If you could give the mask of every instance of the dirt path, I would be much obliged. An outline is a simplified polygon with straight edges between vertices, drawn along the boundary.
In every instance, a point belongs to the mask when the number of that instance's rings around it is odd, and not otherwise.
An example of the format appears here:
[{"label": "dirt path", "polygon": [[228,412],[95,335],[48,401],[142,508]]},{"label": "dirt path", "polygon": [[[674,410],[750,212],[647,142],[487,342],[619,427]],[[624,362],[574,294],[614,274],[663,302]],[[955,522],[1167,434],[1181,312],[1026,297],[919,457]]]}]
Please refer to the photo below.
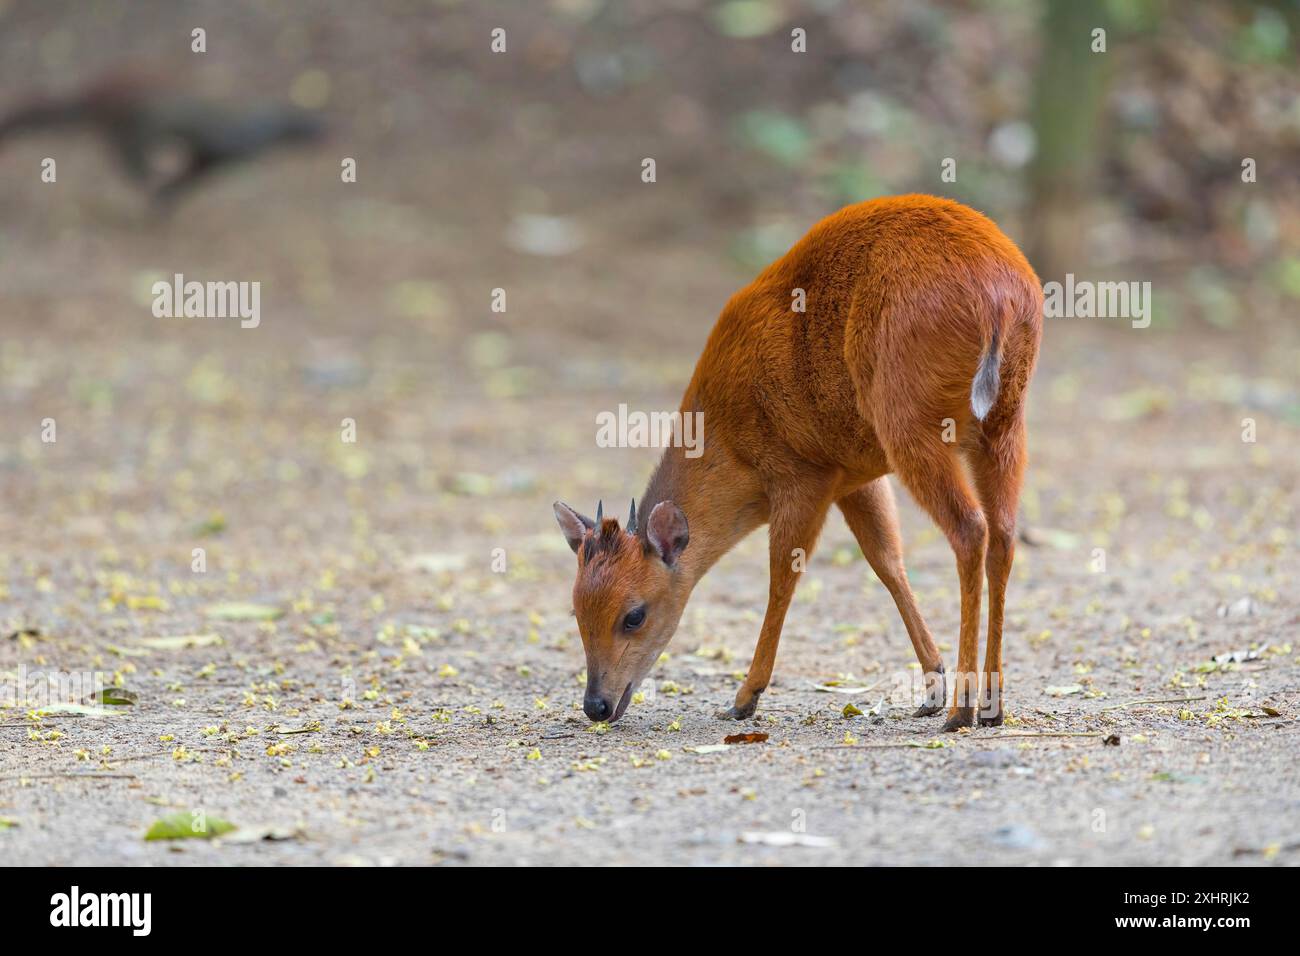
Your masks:
[{"label": "dirt path", "polygon": [[[1297,653],[1294,644],[1294,465],[1256,445],[1241,462],[1233,410],[1206,406],[1201,417],[1108,421],[1103,404],[1062,401],[1065,355],[1099,346],[1069,329],[1050,339],[1035,412],[1029,507],[1038,547],[1021,547],[1008,610],[1008,727],[940,738],[938,718],[914,720],[883,695],[912,676],[911,650],[894,610],[836,518],[828,528],[787,625],[774,685],[750,729],[770,734],[768,742],[697,754],[739,728],[713,719],[745,669],[763,605],[766,563],[761,535],[746,542],[700,585],[651,697],[603,735],[579,713],[581,649],[567,606],[572,559],[548,512],[558,487],[574,501],[628,495],[651,465],[650,451],[586,450],[588,413],[617,395],[492,402],[445,399],[427,416],[437,382],[411,379],[395,402],[402,363],[366,354],[367,382],[305,395],[298,355],[198,376],[222,401],[152,402],[147,393],[178,376],[115,372],[111,357],[61,348],[63,369],[106,369],[112,414],[91,430],[78,425],[91,410],[56,411],[68,381],[52,374],[19,401],[8,427],[56,412],[62,430],[54,447],[22,442],[7,461],[4,541],[9,623],[0,648],[0,669],[104,674],[140,695],[122,715],[25,717],[23,707],[0,711],[0,815],[18,824],[1,835],[9,862],[770,862],[941,863],[965,847],[1005,862],[1296,862]],[[950,553],[922,514],[903,504],[911,575],[922,606],[951,659],[958,614]],[[155,817],[192,810],[293,838],[247,845],[143,842]],[[204,613],[229,602],[258,602],[284,613],[274,621],[216,621]],[[811,847],[771,847],[740,842],[746,832],[816,837]],[[150,647],[152,637],[215,635],[186,650]],[[1214,654],[1261,648],[1258,660],[1214,666]],[[344,408],[359,421],[355,447],[338,440]],[[875,690],[855,696],[814,690],[826,680]],[[557,464],[539,447],[557,437],[574,448]],[[1091,572],[1092,546],[1106,547],[1107,572]],[[191,548],[206,548],[207,573],[191,572]],[[505,548],[506,574],[491,570],[496,547]],[[847,700],[876,715],[843,717]]]}]

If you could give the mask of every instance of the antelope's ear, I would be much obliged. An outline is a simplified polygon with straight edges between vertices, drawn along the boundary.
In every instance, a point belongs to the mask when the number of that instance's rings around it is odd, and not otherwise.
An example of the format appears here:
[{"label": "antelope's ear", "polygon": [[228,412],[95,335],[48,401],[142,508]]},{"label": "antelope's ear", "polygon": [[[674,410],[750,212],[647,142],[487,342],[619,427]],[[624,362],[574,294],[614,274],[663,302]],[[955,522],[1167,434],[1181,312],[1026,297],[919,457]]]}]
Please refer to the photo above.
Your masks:
[{"label": "antelope's ear", "polygon": [[675,566],[677,560],[688,544],[689,534],[686,516],[672,501],[663,501],[656,505],[649,517],[647,525],[647,540],[652,550],[671,568]]},{"label": "antelope's ear", "polygon": [[566,540],[573,551],[577,552],[586,533],[594,528],[594,522],[589,518],[577,512],[565,504],[557,501],[553,506],[554,512],[558,523],[565,536]]}]

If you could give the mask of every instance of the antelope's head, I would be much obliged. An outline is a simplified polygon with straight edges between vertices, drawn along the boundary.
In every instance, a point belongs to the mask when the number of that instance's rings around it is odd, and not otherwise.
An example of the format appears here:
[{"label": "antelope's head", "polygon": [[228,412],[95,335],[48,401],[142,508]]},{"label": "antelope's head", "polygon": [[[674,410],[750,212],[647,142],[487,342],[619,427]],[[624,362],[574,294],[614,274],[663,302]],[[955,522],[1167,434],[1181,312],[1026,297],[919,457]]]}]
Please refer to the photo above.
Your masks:
[{"label": "antelope's head", "polygon": [[588,676],[583,703],[584,712],[593,721],[616,721],[623,715],[637,686],[645,678],[673,636],[690,590],[677,564],[690,539],[685,514],[670,500],[654,506],[643,529],[638,529],[635,500],[626,529],[621,529],[617,519],[603,517],[603,507],[598,505],[595,521],[558,502],[554,505],[555,516],[579,562],[573,592],[573,607],[585,650]]}]

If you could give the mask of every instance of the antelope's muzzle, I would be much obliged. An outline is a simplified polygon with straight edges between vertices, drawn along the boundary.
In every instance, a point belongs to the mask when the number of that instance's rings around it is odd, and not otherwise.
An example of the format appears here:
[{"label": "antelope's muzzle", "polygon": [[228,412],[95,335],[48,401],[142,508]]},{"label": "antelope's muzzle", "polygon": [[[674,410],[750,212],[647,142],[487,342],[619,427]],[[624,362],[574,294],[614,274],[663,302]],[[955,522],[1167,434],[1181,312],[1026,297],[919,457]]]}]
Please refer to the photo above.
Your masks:
[{"label": "antelope's muzzle", "polygon": [[632,694],[632,683],[629,682],[616,704],[611,703],[611,698],[589,682],[583,701],[583,710],[587,717],[594,722],[608,721],[613,722],[619,719],[625,712],[630,702]]}]

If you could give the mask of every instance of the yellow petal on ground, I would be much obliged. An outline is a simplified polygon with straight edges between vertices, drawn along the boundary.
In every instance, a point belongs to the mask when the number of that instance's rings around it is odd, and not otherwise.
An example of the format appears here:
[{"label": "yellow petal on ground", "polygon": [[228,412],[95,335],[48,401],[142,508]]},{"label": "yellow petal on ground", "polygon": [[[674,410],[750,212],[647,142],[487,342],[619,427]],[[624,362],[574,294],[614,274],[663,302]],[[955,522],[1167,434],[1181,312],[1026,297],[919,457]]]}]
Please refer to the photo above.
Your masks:
[{"label": "yellow petal on ground", "polygon": [[139,639],[137,643],[146,648],[162,650],[178,650],[208,646],[220,645],[223,641],[219,635],[211,633],[189,635],[152,637]]},{"label": "yellow petal on ground", "polygon": [[204,609],[205,616],[218,620],[254,620],[265,621],[278,619],[284,615],[284,609],[276,606],[243,602],[229,602],[210,606]]}]

